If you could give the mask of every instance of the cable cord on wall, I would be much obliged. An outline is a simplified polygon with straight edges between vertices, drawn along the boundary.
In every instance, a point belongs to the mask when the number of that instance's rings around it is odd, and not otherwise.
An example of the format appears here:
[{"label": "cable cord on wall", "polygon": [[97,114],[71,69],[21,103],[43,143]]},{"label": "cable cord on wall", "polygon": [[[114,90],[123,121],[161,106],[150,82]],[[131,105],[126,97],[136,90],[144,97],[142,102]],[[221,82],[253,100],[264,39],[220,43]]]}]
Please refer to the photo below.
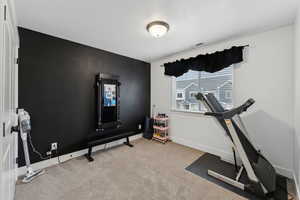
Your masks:
[{"label": "cable cord on wall", "polygon": [[56,152],[58,163],[61,164],[59,153],[57,148],[56,151]]},{"label": "cable cord on wall", "polygon": [[[31,147],[34,153],[35,153],[39,156],[41,160],[51,159],[52,157],[52,155],[45,157],[37,150],[33,144],[32,139],[30,132],[28,132],[28,139]],[[59,165],[61,163],[59,154],[58,149],[56,149],[56,153]]]},{"label": "cable cord on wall", "polygon": [[33,144],[32,139],[30,132],[28,132],[28,139],[31,147],[34,153],[35,153],[39,156],[41,160],[51,159],[51,155],[46,157],[45,157],[37,150]]}]

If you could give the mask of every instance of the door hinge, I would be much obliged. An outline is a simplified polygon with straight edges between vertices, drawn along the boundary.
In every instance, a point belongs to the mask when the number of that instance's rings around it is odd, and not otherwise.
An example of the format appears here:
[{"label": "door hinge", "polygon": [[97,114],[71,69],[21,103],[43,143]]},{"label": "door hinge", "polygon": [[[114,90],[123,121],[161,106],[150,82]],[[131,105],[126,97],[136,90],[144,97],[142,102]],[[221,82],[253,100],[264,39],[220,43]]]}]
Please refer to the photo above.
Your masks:
[{"label": "door hinge", "polygon": [[4,21],[6,21],[7,17],[7,7],[8,6],[4,5]]},{"label": "door hinge", "polygon": [[5,137],[5,131],[6,131],[5,127],[5,123],[3,123],[3,137]]},{"label": "door hinge", "polygon": [[16,64],[19,64],[19,58],[16,58],[15,61]]},{"label": "door hinge", "polygon": [[19,164],[19,159],[20,158],[16,157],[16,164]]}]

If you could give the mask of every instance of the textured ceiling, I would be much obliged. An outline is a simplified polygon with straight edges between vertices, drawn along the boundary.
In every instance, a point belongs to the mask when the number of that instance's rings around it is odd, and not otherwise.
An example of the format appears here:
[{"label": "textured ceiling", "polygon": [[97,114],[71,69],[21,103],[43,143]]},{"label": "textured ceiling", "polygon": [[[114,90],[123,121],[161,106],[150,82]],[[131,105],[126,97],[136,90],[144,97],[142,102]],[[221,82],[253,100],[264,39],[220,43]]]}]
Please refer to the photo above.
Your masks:
[{"label": "textured ceiling", "polygon": [[[192,47],[196,44],[200,42],[208,43],[228,38],[234,36],[265,30],[293,23],[298,0],[190,0],[186,1],[178,0],[90,0],[86,1],[72,0],[16,0],[16,7],[19,26],[98,48],[145,61],[151,61]],[[170,24],[170,30],[168,34],[161,38],[154,38],[149,35],[146,30],[146,24],[154,20],[164,20]]]}]

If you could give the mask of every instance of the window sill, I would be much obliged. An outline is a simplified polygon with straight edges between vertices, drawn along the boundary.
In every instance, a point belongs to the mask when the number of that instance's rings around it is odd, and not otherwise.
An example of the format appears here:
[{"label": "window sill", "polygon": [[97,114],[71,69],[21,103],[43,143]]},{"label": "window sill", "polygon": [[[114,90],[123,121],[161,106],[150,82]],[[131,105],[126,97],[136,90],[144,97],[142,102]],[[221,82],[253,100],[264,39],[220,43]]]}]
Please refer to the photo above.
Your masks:
[{"label": "window sill", "polygon": [[204,115],[205,111],[191,111],[183,110],[175,109],[171,109],[171,112],[181,113],[192,114]]}]

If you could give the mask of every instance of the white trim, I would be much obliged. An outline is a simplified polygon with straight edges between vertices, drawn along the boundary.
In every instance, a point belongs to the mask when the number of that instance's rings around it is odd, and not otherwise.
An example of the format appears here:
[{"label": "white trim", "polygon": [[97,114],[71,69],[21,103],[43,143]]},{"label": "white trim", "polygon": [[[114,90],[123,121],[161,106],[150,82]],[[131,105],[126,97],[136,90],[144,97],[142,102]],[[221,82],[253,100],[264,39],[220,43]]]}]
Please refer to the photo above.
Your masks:
[{"label": "white trim", "polygon": [[234,81],[230,80],[228,80],[226,81],[219,86],[218,88],[220,88],[224,86],[229,82],[233,83],[232,82]]},{"label": "white trim", "polygon": [[172,108],[171,111],[172,112],[184,113],[197,114],[204,115],[205,111],[194,111],[182,110],[174,108]]},{"label": "white trim", "polygon": [[19,46],[20,41],[17,27],[18,23],[17,16],[15,8],[15,1],[7,0],[3,3],[8,5],[8,9],[10,9],[11,16],[10,16],[12,19],[12,24],[14,28],[14,35],[16,40],[14,41],[17,46],[19,47],[20,45]]},{"label": "white trim", "polygon": [[190,140],[183,139],[178,137],[175,137],[171,135],[170,137],[172,142],[186,146],[199,150],[203,152],[206,152],[212,154],[217,155],[223,158],[225,159],[223,160],[231,160],[232,158],[232,154],[216,148],[207,146],[206,145],[202,145],[197,143],[197,144]]},{"label": "white trim", "polygon": [[215,78],[225,76],[233,76],[229,74],[225,74],[223,75],[215,75],[207,77],[201,77],[201,79]]},{"label": "white trim", "polygon": [[[202,77],[201,75],[201,79],[213,78],[225,76],[230,76],[230,74],[225,74],[221,75],[214,75],[207,77]],[[198,80],[196,79],[181,79],[183,80],[179,80],[177,81],[181,81],[194,80]]]},{"label": "white trim", "polygon": [[198,86],[198,84],[197,84],[193,82],[191,83],[181,90],[184,90],[185,92],[185,90],[193,85]]},{"label": "white trim", "polygon": [[[43,169],[54,165],[59,165],[57,157],[55,157],[50,159],[42,161],[32,164],[32,168],[35,170]],[[64,162],[77,157],[82,156],[88,153],[88,149],[83,149],[85,150],[82,150],[74,152],[60,156],[60,161],[63,162]],[[121,144],[126,141],[124,140],[126,139],[121,139],[107,144],[107,148],[110,148]],[[26,167],[24,166],[19,168],[18,169],[18,176],[22,176],[25,175],[26,171]],[[105,149],[104,148],[104,145],[99,145],[94,147],[92,152],[94,152]],[[142,137],[142,134],[137,134],[139,135],[131,136],[130,139],[132,140],[136,140]],[[87,159],[86,162],[88,162]]]},{"label": "white trim", "polygon": [[[173,142],[179,144],[192,148],[215,155],[220,156],[221,160],[228,162],[233,164],[234,162],[232,153],[226,152],[226,151],[211,147],[204,145],[199,144],[195,144],[195,142],[177,137],[175,137],[171,135],[170,137]],[[277,173],[283,176],[293,179],[293,171],[290,169],[285,168],[277,165],[273,165]]]},{"label": "white trim", "polygon": [[276,165],[273,165],[273,166],[278,174],[279,174],[288,178],[293,179],[293,171],[290,169],[288,169],[284,167]]},{"label": "white trim", "polygon": [[295,200],[299,200],[300,191],[299,184],[297,180],[295,172],[293,172],[293,179],[295,183],[296,192],[295,196],[296,195],[295,199],[296,198]]},{"label": "white trim", "polygon": [[[174,77],[171,77],[170,80],[170,90],[168,91],[170,96],[170,100],[169,98],[171,107],[170,109],[173,109],[171,108],[176,107],[176,94],[177,96],[176,91],[177,91],[176,86],[176,82]],[[151,100],[152,102],[152,97]]]}]

